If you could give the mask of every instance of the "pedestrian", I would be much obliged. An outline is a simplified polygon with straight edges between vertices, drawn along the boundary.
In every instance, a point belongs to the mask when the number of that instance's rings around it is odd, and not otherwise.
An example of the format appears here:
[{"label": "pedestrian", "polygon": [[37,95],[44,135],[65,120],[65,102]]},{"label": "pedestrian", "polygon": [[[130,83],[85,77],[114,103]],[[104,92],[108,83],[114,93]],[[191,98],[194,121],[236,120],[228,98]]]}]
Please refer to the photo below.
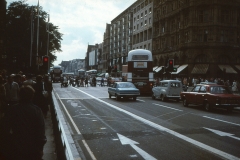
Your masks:
[{"label": "pedestrian", "polygon": [[88,87],[88,77],[86,77],[85,80],[85,87]]},{"label": "pedestrian", "polygon": [[237,92],[238,91],[237,84],[236,80],[234,80],[232,84],[232,92]]},{"label": "pedestrian", "polygon": [[36,82],[32,80],[32,74],[27,74],[26,77],[26,79],[23,83],[24,86],[28,86],[27,85],[33,86]]},{"label": "pedestrian", "polygon": [[8,105],[13,105],[18,103],[19,99],[19,88],[18,83],[14,82],[13,80],[14,76],[13,78],[14,75],[10,75],[9,77],[8,75],[7,81],[8,82],[4,84],[4,85],[6,92],[6,101]]},{"label": "pedestrian", "polygon": [[48,104],[47,99],[45,96],[44,98],[43,91],[46,89],[42,87],[44,87],[43,78],[41,75],[38,75],[36,78],[36,82],[33,86],[33,88],[35,91],[34,100],[33,98],[33,103],[39,107],[40,107],[40,108],[42,111],[45,118],[46,118],[48,110],[49,110],[48,108]]},{"label": "pedestrian", "polygon": [[46,142],[45,129],[44,119],[40,108],[33,104],[32,100],[34,96],[34,89],[30,86],[23,86],[20,90],[20,97],[19,104],[10,106],[8,110],[2,119],[0,126],[0,157],[6,160],[42,160],[43,152],[43,147]]},{"label": "pedestrian", "polygon": [[52,92],[53,88],[52,83],[49,79],[49,77],[50,76],[46,75],[44,77],[44,87],[45,91],[49,92],[48,93],[48,97],[44,97],[47,99],[48,105],[52,106],[53,105],[52,96]]},{"label": "pedestrian", "polygon": [[5,112],[7,105],[5,99],[6,101],[6,91],[4,86],[4,82],[2,77],[0,74],[0,120],[2,117],[4,112]]},{"label": "pedestrian", "polygon": [[101,83],[101,87],[104,86],[104,78],[102,76]]}]

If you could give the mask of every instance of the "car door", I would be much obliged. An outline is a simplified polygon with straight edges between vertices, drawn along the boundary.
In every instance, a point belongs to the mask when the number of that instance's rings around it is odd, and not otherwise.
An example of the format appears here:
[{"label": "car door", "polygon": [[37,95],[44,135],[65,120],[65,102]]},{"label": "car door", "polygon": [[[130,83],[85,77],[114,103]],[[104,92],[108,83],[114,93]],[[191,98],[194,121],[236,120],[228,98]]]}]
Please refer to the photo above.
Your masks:
[{"label": "car door", "polygon": [[199,90],[201,86],[199,85],[195,86],[192,90],[191,93],[188,94],[187,99],[188,103],[192,104],[196,104],[196,98],[198,94]]},{"label": "car door", "polygon": [[153,90],[154,92],[155,97],[159,97],[160,95],[160,88],[162,84],[161,82],[156,86],[155,86]]},{"label": "car door", "polygon": [[114,83],[112,87],[109,88],[109,92],[111,95],[115,95],[117,83]]},{"label": "car door", "polygon": [[206,86],[201,86],[198,93],[196,95],[196,104],[200,104],[199,105],[203,104],[206,94]]}]

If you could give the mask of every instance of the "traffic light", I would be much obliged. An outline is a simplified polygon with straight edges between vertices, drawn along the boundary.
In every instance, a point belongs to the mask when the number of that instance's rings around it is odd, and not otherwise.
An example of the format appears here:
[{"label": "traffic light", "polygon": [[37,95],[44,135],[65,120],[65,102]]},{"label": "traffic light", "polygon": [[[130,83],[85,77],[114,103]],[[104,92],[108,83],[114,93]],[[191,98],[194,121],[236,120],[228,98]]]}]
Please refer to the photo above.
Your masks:
[{"label": "traffic light", "polygon": [[47,73],[48,71],[49,66],[48,68],[49,65],[49,57],[48,56],[44,56],[43,55],[42,60],[43,65],[42,66],[44,73]]},{"label": "traffic light", "polygon": [[173,68],[174,64],[174,59],[169,59],[168,62],[168,70],[171,71],[172,71],[174,67]]}]

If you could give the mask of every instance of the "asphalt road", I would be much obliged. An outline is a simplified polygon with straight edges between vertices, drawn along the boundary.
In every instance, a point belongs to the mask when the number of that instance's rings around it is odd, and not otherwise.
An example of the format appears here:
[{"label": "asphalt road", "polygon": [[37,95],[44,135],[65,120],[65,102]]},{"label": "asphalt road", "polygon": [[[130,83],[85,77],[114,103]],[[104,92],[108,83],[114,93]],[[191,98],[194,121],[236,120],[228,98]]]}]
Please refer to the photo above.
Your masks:
[{"label": "asphalt road", "polygon": [[136,102],[130,99],[118,101],[113,97],[108,99],[107,87],[73,87],[61,88],[59,83],[54,83],[54,91],[64,114],[68,122],[70,131],[78,149],[81,159],[115,160],[139,160],[146,159],[150,160],[159,159],[166,159],[170,160],[179,159],[197,159],[240,159],[240,111],[235,110],[229,114],[224,110],[215,109],[211,112],[207,112],[198,106],[183,107],[182,103],[173,101],[163,102],[159,100],[152,100],[151,97],[138,97]]}]

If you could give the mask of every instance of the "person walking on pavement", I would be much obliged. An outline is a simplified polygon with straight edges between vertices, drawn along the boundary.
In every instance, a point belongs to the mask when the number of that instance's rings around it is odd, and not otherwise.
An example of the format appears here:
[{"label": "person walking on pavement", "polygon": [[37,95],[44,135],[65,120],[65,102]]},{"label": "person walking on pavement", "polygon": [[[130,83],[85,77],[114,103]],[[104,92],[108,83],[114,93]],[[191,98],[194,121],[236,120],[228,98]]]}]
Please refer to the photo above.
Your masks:
[{"label": "person walking on pavement", "polygon": [[104,86],[104,78],[102,76],[101,83],[101,87]]},{"label": "person walking on pavement", "polygon": [[19,99],[19,88],[18,83],[17,83],[13,81],[13,75],[9,75],[11,76],[8,76],[7,81],[8,82],[4,84],[4,85],[6,92],[6,101],[8,105],[13,105],[18,103]]},{"label": "person walking on pavement", "polygon": [[10,106],[3,118],[0,122],[0,157],[7,160],[42,160],[44,143],[46,143],[45,128],[45,124],[41,109],[32,103],[32,100],[34,96],[34,89],[30,86],[23,86],[20,90],[20,99],[19,104]]},{"label": "person walking on pavement", "polygon": [[52,99],[52,92],[53,88],[52,83],[49,79],[49,77],[50,76],[46,75],[44,77],[44,88],[48,93],[48,97],[46,97],[48,104],[49,105],[51,106],[52,104],[53,106],[52,102],[53,104]]},{"label": "person walking on pavement", "polygon": [[88,87],[88,77],[86,77],[85,80],[85,87]]},{"label": "person walking on pavement", "polygon": [[26,79],[23,83],[24,86],[31,85],[29,86],[33,86],[36,82],[32,80],[32,76],[33,75],[30,74],[26,75]]},{"label": "person walking on pavement", "polygon": [[33,101],[34,104],[41,108],[42,111],[45,118],[47,115],[47,113],[49,109],[48,108],[48,104],[47,100],[44,96],[42,92],[44,91],[42,90],[46,88],[42,88],[44,87],[43,78],[41,75],[38,75],[36,78],[36,82],[33,86],[33,88],[35,91],[35,95]]},{"label": "person walking on pavement", "polygon": [[6,101],[5,102],[6,99],[5,100],[6,97],[6,91],[4,86],[3,83],[4,82],[2,77],[0,74],[0,120],[2,118],[3,114],[4,113],[7,106]]}]

